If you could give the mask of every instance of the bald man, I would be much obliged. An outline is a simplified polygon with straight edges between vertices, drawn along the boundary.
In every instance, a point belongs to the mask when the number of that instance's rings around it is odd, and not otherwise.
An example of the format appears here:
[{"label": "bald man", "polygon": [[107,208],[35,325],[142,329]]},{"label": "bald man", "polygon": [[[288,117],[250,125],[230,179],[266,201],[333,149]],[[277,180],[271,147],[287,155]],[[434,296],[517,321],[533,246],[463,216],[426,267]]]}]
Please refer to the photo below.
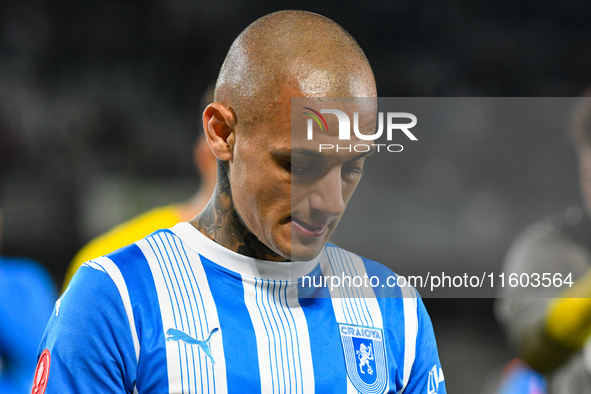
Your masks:
[{"label": "bald man", "polygon": [[34,393],[98,392],[103,393],[315,393],[446,393],[445,385],[430,320],[414,289],[332,288],[306,286],[305,281],[339,275],[390,276],[396,275],[383,266],[327,243],[360,179],[367,152],[318,152],[318,142],[334,141],[338,136],[320,130],[316,142],[291,133],[291,122],[306,122],[291,115],[291,97],[303,97],[309,105],[329,105],[335,109],[352,110],[373,121],[361,124],[359,132],[369,134],[375,119],[376,87],[369,63],[353,38],[332,20],[300,10],[274,13],[255,21],[234,41],[220,72],[213,101],[202,114],[207,141],[218,160],[218,178],[214,193],[205,209],[195,219],[155,233],[112,254],[84,263],[57,304],[41,344]]}]

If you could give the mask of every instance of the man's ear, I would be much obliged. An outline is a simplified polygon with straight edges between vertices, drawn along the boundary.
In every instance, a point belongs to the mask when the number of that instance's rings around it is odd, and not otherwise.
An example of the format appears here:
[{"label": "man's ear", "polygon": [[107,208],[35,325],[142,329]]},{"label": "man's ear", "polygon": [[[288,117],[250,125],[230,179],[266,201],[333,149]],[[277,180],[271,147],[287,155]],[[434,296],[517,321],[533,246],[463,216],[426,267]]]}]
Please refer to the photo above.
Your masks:
[{"label": "man's ear", "polygon": [[215,102],[208,105],[203,114],[203,124],[205,135],[213,153],[219,159],[223,161],[228,161],[232,159],[235,140],[235,134],[236,116],[233,110],[220,103]]}]

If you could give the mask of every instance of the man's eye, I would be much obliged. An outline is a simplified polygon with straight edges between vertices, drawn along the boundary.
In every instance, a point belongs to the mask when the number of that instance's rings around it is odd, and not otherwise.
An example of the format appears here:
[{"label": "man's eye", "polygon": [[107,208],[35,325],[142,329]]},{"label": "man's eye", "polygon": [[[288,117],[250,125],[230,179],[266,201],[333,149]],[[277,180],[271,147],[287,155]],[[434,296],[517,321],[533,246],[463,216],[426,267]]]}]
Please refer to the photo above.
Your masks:
[{"label": "man's eye", "polygon": [[305,173],[310,167],[311,166],[297,166],[292,163],[290,165],[290,172],[295,175],[300,175]]},{"label": "man's eye", "polygon": [[345,166],[343,169],[344,172],[352,174],[362,174],[363,170],[363,168],[361,167],[355,167]]},{"label": "man's eye", "polygon": [[356,178],[360,177],[363,173],[363,167],[361,166],[343,166],[342,170],[342,174],[343,178],[353,179]]},{"label": "man's eye", "polygon": [[314,170],[317,163],[313,160],[305,158],[296,158],[289,161],[289,169],[292,175],[302,175],[307,174]]}]

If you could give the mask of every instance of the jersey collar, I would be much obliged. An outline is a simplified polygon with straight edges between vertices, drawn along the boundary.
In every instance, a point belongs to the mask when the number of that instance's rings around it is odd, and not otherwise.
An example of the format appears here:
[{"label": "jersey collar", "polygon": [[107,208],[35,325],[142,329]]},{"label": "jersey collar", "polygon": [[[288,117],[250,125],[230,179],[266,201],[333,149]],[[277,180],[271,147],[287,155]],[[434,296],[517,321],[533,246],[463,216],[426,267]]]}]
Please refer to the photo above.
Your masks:
[{"label": "jersey collar", "polygon": [[175,234],[191,249],[198,254],[227,269],[238,273],[242,276],[257,277],[255,278],[295,281],[299,278],[310,273],[314,269],[325,254],[326,245],[321,251],[313,260],[308,261],[286,262],[279,262],[257,259],[242,255],[230,250],[210,239],[203,234],[188,222],[182,222],[169,229]]}]

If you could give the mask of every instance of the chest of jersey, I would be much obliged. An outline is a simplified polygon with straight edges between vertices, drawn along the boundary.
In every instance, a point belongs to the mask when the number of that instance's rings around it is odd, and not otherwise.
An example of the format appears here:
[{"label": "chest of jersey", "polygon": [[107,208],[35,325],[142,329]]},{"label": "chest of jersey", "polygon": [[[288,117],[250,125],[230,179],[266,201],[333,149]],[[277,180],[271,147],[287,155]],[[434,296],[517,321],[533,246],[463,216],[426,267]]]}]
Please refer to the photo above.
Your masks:
[{"label": "chest of jersey", "polygon": [[[166,382],[170,393],[223,393],[227,392],[272,393],[359,393],[382,393],[395,386],[397,365],[388,357],[381,313],[376,300],[351,297],[332,298],[328,295],[318,297],[302,298],[297,283],[284,280],[244,277],[221,266],[203,256],[186,249],[171,236],[165,234],[157,239],[150,239],[141,247],[150,267],[157,295],[162,332],[154,331],[140,339],[141,347],[139,366],[147,364],[141,357],[165,351]],[[142,393],[142,388],[156,387],[149,377],[138,374],[138,392]],[[153,374],[154,379],[162,379],[162,374]]]}]

